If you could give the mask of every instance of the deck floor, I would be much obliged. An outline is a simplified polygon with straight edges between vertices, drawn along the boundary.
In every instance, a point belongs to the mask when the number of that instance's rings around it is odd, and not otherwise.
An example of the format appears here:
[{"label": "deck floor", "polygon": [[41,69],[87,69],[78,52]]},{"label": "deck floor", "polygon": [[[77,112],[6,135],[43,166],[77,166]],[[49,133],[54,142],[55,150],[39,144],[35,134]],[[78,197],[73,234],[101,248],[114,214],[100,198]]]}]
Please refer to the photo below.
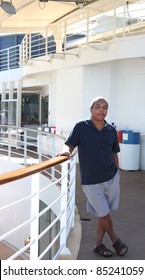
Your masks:
[{"label": "deck floor", "polygon": [[[110,240],[106,234],[104,240],[105,245],[114,253],[110,260],[145,260],[145,195],[145,171],[126,171],[120,170],[120,202],[119,209],[111,214],[115,231],[118,236],[121,240],[127,244],[129,249],[127,254],[123,257],[118,256],[115,251]],[[97,220],[96,217],[86,212],[86,199],[81,187],[80,182],[79,174],[77,173],[76,202],[80,215],[82,227],[82,236],[80,248],[77,260],[104,260],[104,258],[95,253],[94,250],[96,238],[96,224]]]}]

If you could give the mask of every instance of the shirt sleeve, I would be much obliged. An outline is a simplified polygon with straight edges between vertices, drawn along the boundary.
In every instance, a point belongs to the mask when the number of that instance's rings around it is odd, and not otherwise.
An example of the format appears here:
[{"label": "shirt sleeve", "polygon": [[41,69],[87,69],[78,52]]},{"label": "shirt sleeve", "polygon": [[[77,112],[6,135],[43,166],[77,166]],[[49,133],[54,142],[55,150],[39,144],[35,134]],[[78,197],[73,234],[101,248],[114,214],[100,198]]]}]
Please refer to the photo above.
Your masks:
[{"label": "shirt sleeve", "polygon": [[114,139],[113,148],[112,146],[113,153],[117,153],[120,152],[120,148],[118,140],[117,132],[115,128],[114,131]]},{"label": "shirt sleeve", "polygon": [[79,126],[80,125],[76,124],[70,133],[70,134],[65,143],[66,145],[70,145],[74,147],[74,148],[78,146],[80,142],[80,139]]}]

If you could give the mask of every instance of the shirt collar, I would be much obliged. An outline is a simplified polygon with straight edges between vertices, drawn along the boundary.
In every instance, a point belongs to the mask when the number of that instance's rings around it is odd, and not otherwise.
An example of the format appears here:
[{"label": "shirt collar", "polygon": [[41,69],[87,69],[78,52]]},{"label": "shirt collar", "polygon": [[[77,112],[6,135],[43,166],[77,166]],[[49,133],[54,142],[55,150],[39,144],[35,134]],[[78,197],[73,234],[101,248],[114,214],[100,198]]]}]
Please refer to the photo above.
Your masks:
[{"label": "shirt collar", "polygon": [[[90,118],[86,120],[86,123],[88,126],[95,127],[91,119],[91,116]],[[109,125],[107,121],[105,120],[104,119],[105,125],[105,127],[106,129]]]}]

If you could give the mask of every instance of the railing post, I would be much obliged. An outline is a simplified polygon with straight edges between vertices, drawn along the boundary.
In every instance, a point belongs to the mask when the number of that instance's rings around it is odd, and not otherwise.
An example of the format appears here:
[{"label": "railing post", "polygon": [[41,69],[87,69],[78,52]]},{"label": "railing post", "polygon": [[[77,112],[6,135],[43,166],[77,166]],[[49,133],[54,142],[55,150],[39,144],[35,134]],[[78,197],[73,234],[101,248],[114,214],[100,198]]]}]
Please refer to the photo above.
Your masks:
[{"label": "railing post", "polygon": [[[50,136],[51,138],[51,146],[50,150],[51,152],[51,156],[54,157],[56,156],[56,137],[55,136],[50,134],[49,138]],[[51,177],[52,181],[56,180],[54,179],[55,177],[55,167],[53,167],[55,166],[51,167]]]},{"label": "railing post", "polygon": [[25,49],[26,47],[25,53],[25,57],[24,62],[26,58],[27,61],[29,54],[28,56],[29,50],[28,41],[29,43],[28,36],[30,35],[26,34],[26,41],[25,45],[26,43]]},{"label": "railing post", "polygon": [[71,227],[74,227],[75,213],[75,189],[76,179],[75,181],[76,175],[76,155],[74,155],[70,161],[70,169],[72,168],[71,172],[70,173],[70,181],[71,185],[70,190],[70,197],[72,197],[70,205],[71,213],[70,221],[71,225]]},{"label": "railing post", "polygon": [[10,58],[9,49],[7,49],[7,70],[11,69],[10,68]]},{"label": "railing post", "polygon": [[21,44],[22,58],[22,63],[24,63],[25,59],[25,48],[27,35],[26,34]]},{"label": "railing post", "polygon": [[30,260],[37,260],[38,258],[38,244],[39,226],[39,173],[35,173],[37,174],[32,175],[31,180],[31,194],[34,195],[31,200],[31,218],[34,220],[31,222],[30,233],[30,237],[32,244],[30,248]]},{"label": "railing post", "polygon": [[31,41],[32,34],[29,34],[29,38],[28,47],[29,48],[28,55],[28,59],[31,59],[32,58],[31,51],[32,43],[32,39]]},{"label": "railing post", "polygon": [[42,140],[41,135],[42,135],[40,131],[38,131],[37,138],[37,150],[39,162],[43,161],[42,160]]},{"label": "railing post", "polygon": [[64,176],[63,180],[62,178],[61,191],[61,195],[63,195],[63,197],[61,199],[61,213],[64,213],[61,215],[60,224],[60,228],[61,232],[60,239],[60,249],[62,246],[65,250],[66,246],[67,232],[67,224],[66,226],[67,218],[67,179],[68,167],[68,163],[67,161],[62,164],[62,176]]},{"label": "railing post", "polygon": [[8,136],[8,158],[10,162],[11,159],[11,141],[10,137],[11,133],[11,128],[8,127],[8,132],[7,130]]},{"label": "railing post", "polygon": [[67,37],[67,22],[65,19],[64,24],[64,53],[66,53],[66,49]]},{"label": "railing post", "polygon": [[48,53],[48,31],[46,26],[45,35],[45,55],[49,54]]},{"label": "railing post", "polygon": [[23,58],[22,49],[22,44],[20,44],[18,48],[19,48],[19,56],[18,54],[19,58],[19,63],[18,61],[20,68],[22,64],[22,59],[23,61],[22,56]]},{"label": "railing post", "polygon": [[24,165],[26,165],[27,161],[27,132],[28,131],[24,130]]}]

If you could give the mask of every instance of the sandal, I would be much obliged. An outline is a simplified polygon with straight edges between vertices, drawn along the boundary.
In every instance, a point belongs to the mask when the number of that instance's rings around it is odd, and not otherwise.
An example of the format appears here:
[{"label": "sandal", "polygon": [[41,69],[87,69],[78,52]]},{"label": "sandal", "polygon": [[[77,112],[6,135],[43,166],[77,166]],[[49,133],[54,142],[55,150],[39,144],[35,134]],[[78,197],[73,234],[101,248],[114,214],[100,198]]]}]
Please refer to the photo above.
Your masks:
[{"label": "sandal", "polygon": [[103,244],[100,245],[95,248],[94,247],[94,251],[104,257],[111,257],[112,256],[112,252]]},{"label": "sandal", "polygon": [[127,253],[128,249],[127,245],[126,245],[123,243],[122,242],[120,239],[117,239],[115,243],[114,242],[113,246],[116,251],[118,255],[123,256]]}]

